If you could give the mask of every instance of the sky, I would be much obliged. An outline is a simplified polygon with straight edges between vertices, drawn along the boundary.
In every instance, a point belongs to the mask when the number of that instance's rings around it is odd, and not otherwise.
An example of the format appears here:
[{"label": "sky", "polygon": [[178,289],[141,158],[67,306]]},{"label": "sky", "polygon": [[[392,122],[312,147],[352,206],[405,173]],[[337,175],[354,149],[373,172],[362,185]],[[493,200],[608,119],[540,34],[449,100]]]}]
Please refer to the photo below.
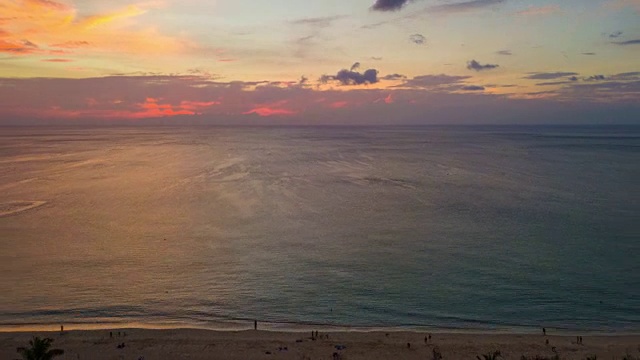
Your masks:
[{"label": "sky", "polygon": [[342,124],[607,124],[640,124],[640,0],[205,0],[0,0],[0,125],[104,123],[269,124],[337,125]]}]

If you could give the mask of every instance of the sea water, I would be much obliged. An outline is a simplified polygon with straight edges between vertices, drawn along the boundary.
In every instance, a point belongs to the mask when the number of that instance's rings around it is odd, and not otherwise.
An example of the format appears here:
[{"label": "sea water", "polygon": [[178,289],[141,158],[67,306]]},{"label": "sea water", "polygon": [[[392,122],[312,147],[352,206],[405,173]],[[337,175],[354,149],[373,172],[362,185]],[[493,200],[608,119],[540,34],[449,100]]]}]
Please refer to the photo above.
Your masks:
[{"label": "sea water", "polygon": [[0,128],[0,327],[58,324],[134,324],[185,327],[253,326],[253,319],[270,324],[295,324],[370,327],[417,327],[447,329],[526,329],[540,326],[597,331],[640,331],[640,127],[261,127],[124,128]]}]

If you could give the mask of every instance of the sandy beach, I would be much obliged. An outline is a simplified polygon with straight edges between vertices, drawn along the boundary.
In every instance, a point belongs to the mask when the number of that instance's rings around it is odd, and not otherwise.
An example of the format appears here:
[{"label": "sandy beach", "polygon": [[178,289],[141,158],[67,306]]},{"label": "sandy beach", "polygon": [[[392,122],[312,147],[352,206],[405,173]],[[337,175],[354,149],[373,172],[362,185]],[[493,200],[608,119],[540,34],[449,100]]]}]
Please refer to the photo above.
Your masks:
[{"label": "sandy beach", "polygon": [[[16,347],[26,345],[32,336],[49,337],[54,339],[54,347],[65,350],[65,354],[57,359],[92,359],[96,360],[143,359],[147,360],[164,359],[332,359],[434,359],[434,349],[442,355],[442,359],[471,359],[499,350],[503,359],[540,358],[551,358],[557,353],[560,359],[584,359],[595,356],[599,359],[622,359],[629,355],[636,359],[640,358],[640,335],[583,335],[583,344],[578,344],[575,336],[546,334],[467,334],[433,333],[430,341],[425,342],[426,332],[319,332],[320,338],[313,340],[311,332],[235,331],[218,331],[185,329],[165,330],[131,329],[113,329],[109,330],[85,330],[58,332],[0,332],[0,359],[17,359]],[[125,348],[118,348],[123,342]]]}]

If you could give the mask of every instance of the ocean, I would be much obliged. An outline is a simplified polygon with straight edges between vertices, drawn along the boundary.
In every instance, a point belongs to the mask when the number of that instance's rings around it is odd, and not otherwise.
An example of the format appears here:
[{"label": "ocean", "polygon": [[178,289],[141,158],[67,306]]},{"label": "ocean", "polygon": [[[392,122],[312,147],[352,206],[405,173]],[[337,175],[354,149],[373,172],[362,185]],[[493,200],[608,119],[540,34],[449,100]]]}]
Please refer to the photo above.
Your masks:
[{"label": "ocean", "polygon": [[565,331],[640,332],[640,127],[523,127],[428,127],[220,127],[0,128],[0,329],[67,325],[76,327],[125,326],[220,328],[252,328],[254,318],[263,327],[274,329],[333,327],[366,329],[405,328],[494,331],[532,331],[543,326]]}]

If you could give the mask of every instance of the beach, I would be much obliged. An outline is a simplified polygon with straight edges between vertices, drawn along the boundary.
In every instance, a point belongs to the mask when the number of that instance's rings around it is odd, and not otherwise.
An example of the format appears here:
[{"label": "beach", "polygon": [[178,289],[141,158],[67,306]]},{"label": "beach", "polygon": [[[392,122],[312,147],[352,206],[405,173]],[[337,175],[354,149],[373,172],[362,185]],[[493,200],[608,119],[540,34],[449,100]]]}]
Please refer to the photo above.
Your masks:
[{"label": "beach", "polygon": [[[63,349],[65,354],[55,359],[91,359],[95,360],[138,359],[150,360],[159,359],[324,359],[434,359],[434,349],[441,354],[442,359],[472,359],[499,350],[503,359],[541,358],[551,358],[557,353],[560,359],[607,359],[640,358],[640,335],[620,335],[612,334],[582,335],[582,344],[577,344],[577,334],[554,335],[554,331],[547,328],[547,337],[541,333],[515,334],[487,333],[446,333],[432,332],[430,341],[427,332],[381,331],[366,332],[356,331],[319,332],[319,337],[312,341],[312,331],[284,332],[254,330],[238,331],[221,331],[186,329],[105,329],[99,330],[79,330],[48,332],[0,332],[0,359],[17,359],[16,347],[27,345],[32,336],[47,337],[54,339],[53,348]],[[124,342],[124,348],[118,348]]]}]

